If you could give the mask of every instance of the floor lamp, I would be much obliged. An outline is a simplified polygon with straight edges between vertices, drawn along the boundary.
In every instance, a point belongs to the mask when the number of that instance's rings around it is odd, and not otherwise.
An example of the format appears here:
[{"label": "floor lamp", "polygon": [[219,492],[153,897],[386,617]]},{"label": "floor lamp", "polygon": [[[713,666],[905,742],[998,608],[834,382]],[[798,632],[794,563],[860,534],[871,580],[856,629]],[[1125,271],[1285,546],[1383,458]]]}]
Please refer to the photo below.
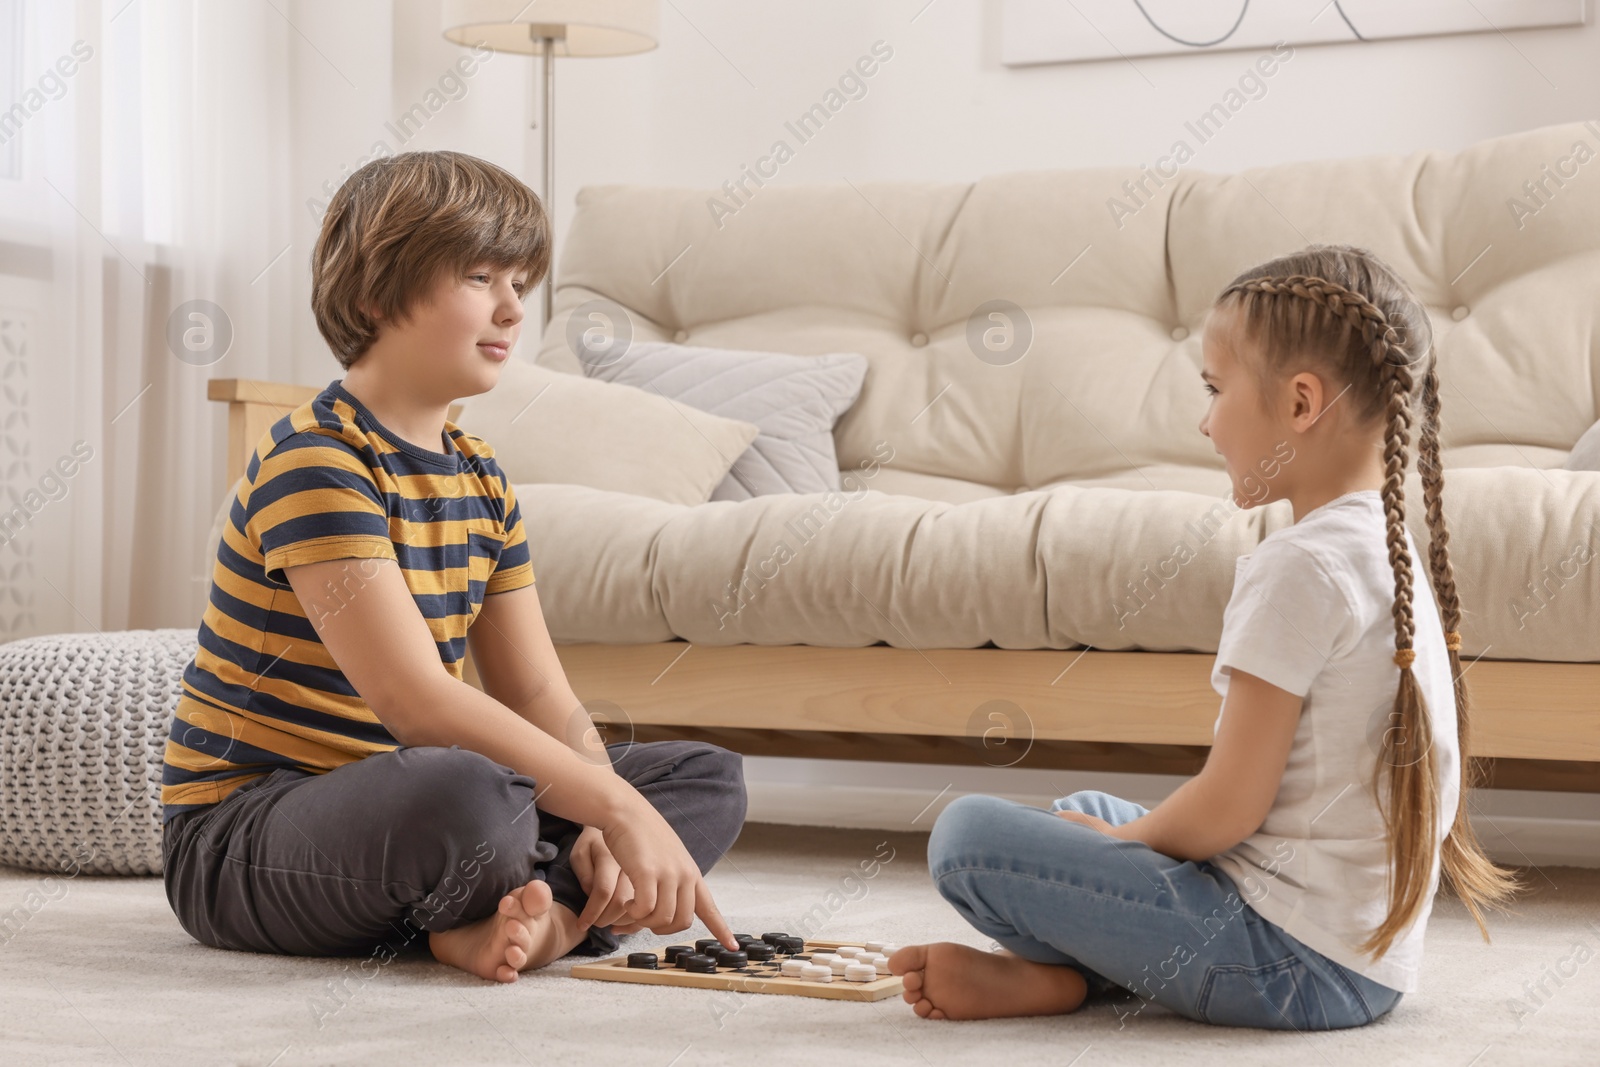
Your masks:
[{"label": "floor lamp", "polygon": [[[591,57],[624,55],[648,51],[656,46],[659,21],[658,0],[442,0],[442,34],[452,42],[470,47],[481,44],[497,52],[540,55],[543,86],[541,119],[543,176],[540,192],[551,227],[552,243],[555,237],[553,130],[554,57],[558,56]],[[543,285],[541,332],[551,322],[554,263]]]}]

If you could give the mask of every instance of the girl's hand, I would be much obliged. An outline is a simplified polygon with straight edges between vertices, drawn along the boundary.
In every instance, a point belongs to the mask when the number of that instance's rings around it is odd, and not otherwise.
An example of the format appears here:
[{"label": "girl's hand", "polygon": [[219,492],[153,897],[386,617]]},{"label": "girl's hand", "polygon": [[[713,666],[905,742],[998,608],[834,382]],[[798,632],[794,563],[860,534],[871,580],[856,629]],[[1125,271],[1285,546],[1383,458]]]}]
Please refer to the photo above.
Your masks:
[{"label": "girl's hand", "polygon": [[[634,897],[632,884],[606,846],[602,832],[594,827],[584,827],[571,853],[572,868],[588,898],[588,902],[578,920],[580,926],[586,928],[590,926],[611,927],[626,914],[626,903]],[[631,925],[623,927],[614,927],[613,933],[635,933],[639,927]]]},{"label": "girl's hand", "polygon": [[1063,819],[1089,826],[1108,836],[1117,836],[1113,825],[1098,817],[1072,810],[1059,810],[1053,813]]}]

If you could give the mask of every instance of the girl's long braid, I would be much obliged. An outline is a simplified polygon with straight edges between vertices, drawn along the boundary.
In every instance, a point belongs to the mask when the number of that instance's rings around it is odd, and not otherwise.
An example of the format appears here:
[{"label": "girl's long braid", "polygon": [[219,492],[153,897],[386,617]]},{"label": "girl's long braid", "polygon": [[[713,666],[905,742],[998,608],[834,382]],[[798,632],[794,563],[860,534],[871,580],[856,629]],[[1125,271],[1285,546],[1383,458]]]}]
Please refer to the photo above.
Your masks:
[{"label": "girl's long braid", "polygon": [[1443,876],[1470,911],[1487,940],[1487,929],[1478,901],[1503,902],[1521,887],[1518,879],[1489,862],[1471,824],[1467,800],[1472,789],[1479,786],[1483,778],[1483,761],[1469,755],[1471,737],[1469,696],[1461,663],[1461,607],[1448,552],[1450,536],[1442,507],[1443,477],[1439,439],[1441,405],[1436,352],[1430,347],[1423,383],[1418,465],[1429,531],[1430,574],[1441,611],[1457,706],[1462,794],[1451,829],[1443,844]]}]

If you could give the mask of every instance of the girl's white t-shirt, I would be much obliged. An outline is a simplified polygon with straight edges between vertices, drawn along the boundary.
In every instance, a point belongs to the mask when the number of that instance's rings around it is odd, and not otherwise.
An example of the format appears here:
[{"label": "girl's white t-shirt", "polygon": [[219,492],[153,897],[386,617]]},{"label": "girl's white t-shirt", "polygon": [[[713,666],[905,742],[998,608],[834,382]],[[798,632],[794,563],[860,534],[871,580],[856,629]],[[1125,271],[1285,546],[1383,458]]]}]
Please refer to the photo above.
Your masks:
[{"label": "girl's white t-shirt", "polygon": [[[1285,773],[1271,809],[1257,833],[1211,859],[1238,884],[1240,896],[1254,911],[1315,951],[1380,984],[1406,993],[1417,989],[1425,928],[1441,873],[1437,852],[1425,904],[1415,920],[1376,962],[1355,948],[1387,915],[1385,826],[1372,790],[1384,731],[1399,726],[1391,720],[1400,672],[1395,662],[1394,577],[1388,558],[1384,509],[1380,492],[1371,488],[1340,496],[1263,539],[1251,554],[1239,557],[1211,681],[1225,702],[1230,670],[1242,670],[1304,699]],[[1430,714],[1440,796],[1439,842],[1443,841],[1455,817],[1460,797],[1460,762],[1455,701],[1447,649],[1426,563],[1407,530],[1413,572],[1414,672]]]}]

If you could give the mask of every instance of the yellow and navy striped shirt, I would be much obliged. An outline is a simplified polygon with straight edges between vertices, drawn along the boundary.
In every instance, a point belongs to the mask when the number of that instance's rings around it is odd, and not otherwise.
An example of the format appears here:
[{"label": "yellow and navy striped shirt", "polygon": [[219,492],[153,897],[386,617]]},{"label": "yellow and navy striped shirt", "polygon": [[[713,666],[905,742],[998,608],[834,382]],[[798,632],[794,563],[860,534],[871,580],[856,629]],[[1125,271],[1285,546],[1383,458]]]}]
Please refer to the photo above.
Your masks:
[{"label": "yellow and navy striped shirt", "polygon": [[467,633],[487,594],[523,588],[535,581],[515,493],[487,443],[446,421],[442,453],[422,449],[386,429],[338,380],[274,424],[255,449],[233,504],[217,554],[196,657],[185,670],[165,752],[162,793],[163,819],[221,801],[240,785],[285,766],[318,773],[400,746],[348,681],[319,638],[314,621],[360,591],[337,589],[307,612],[285,579],[284,568],[339,558],[394,559],[437,643],[442,666],[460,680]]}]

